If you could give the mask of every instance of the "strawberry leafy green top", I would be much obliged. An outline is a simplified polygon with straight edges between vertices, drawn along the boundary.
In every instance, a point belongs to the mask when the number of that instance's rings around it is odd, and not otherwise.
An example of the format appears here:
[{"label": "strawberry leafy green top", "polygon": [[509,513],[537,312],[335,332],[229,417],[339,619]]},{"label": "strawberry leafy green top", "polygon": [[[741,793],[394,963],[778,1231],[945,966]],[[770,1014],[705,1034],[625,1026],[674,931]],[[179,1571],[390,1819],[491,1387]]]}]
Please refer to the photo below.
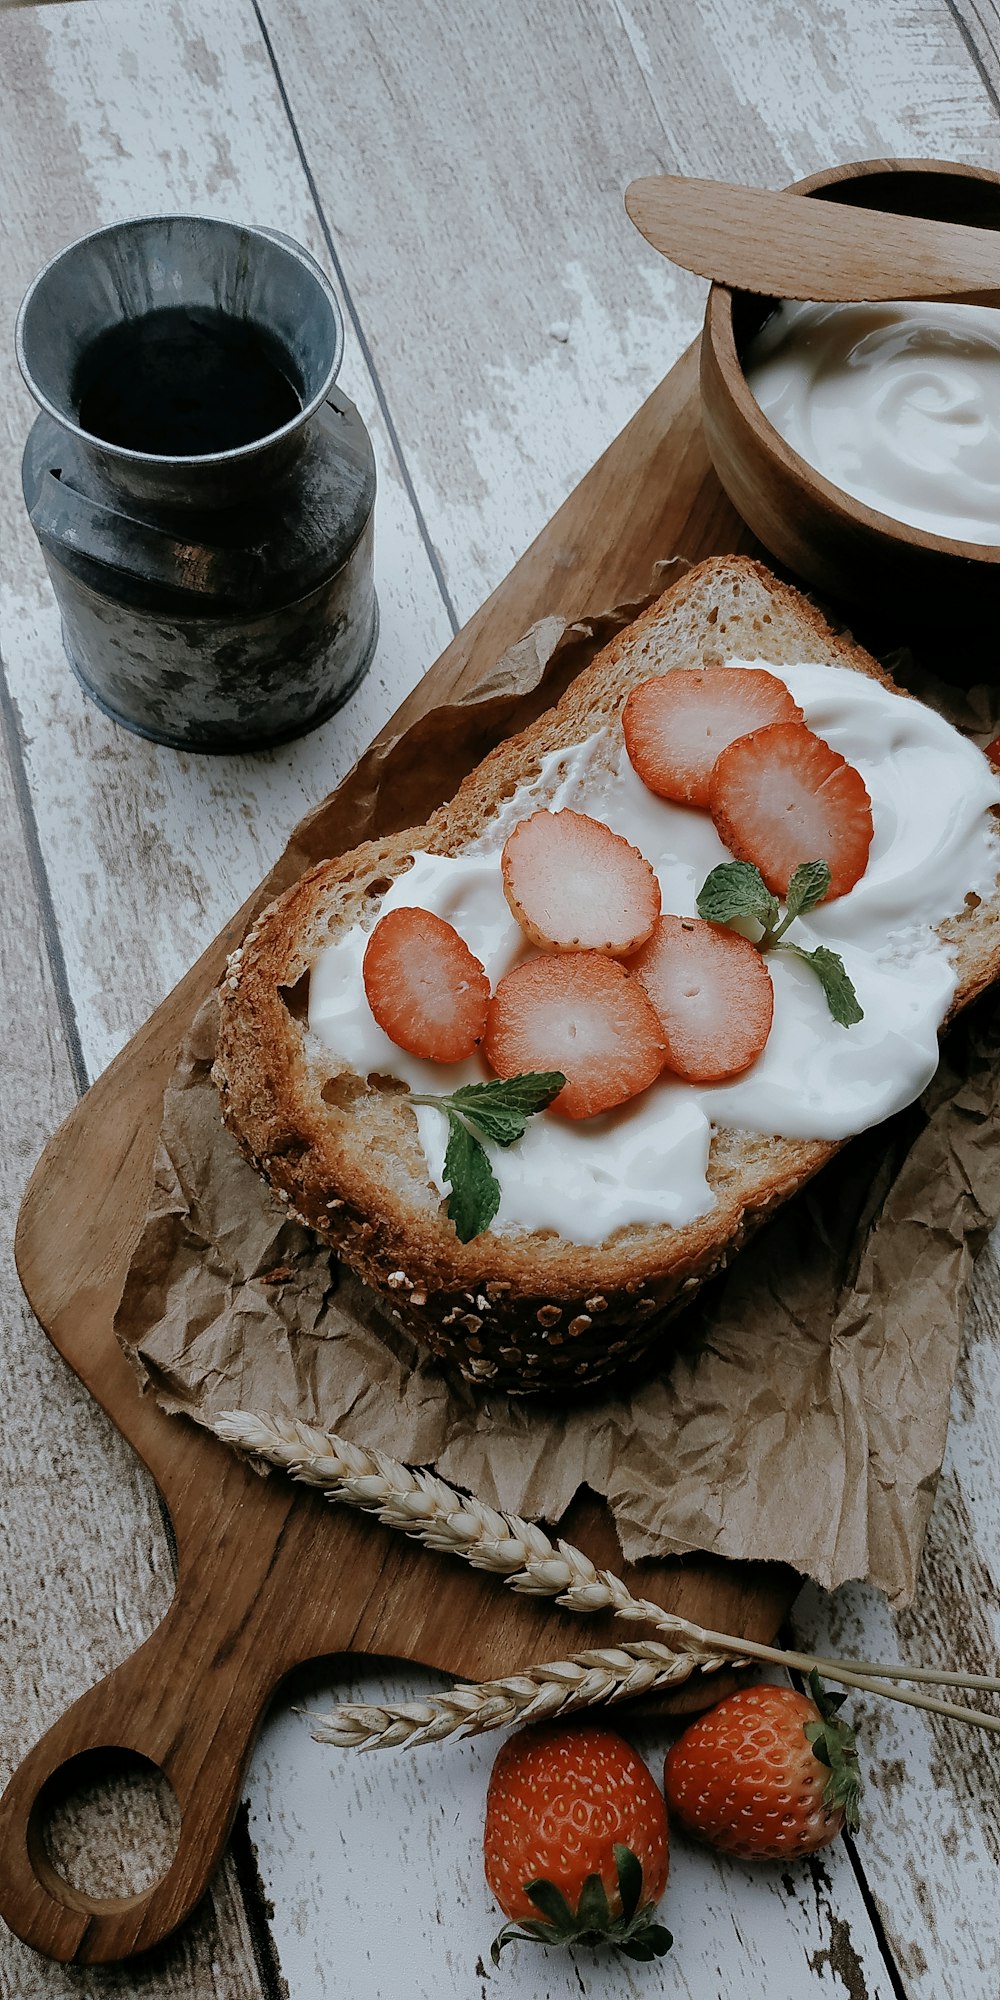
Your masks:
[{"label": "strawberry leafy green top", "polygon": [[613,1852],[622,1914],[613,1917],[600,1873],[589,1874],[582,1886],[575,1912],[557,1885],[543,1879],[524,1884],[526,1895],[542,1913],[539,1919],[526,1918],[506,1924],[490,1948],[494,1965],[499,1964],[501,1951],[508,1942],[518,1939],[556,1946],[608,1943],[633,1960],[648,1961],[666,1954],[674,1943],[670,1931],[654,1920],[654,1903],[642,1901],[643,1871],[641,1863],[626,1845],[615,1842]]},{"label": "strawberry leafy green top", "polygon": [[818,1672],[814,1669],[809,1677],[810,1692],[823,1720],[804,1724],[804,1733],[817,1759],[828,1768],[830,1774],[823,1792],[823,1803],[830,1809],[843,1808],[845,1828],[850,1832],[857,1832],[860,1824],[859,1805],[862,1783],[854,1730],[836,1713],[848,1697],[844,1694],[832,1694],[821,1685]]},{"label": "strawberry leafy green top", "polygon": [[708,875],[697,897],[696,910],[704,920],[725,924],[748,918],[761,925],[763,933],[757,944],[762,952],[778,949],[787,952],[809,966],[820,980],[833,1020],[847,1028],[863,1019],[863,1011],[840,955],[823,945],[811,950],[784,938],[794,918],[807,914],[825,899],[831,881],[829,866],[822,860],[806,862],[795,869],[787,886],[784,917],[777,899],[768,889],[757,867],[750,863],[738,860],[717,865]]}]

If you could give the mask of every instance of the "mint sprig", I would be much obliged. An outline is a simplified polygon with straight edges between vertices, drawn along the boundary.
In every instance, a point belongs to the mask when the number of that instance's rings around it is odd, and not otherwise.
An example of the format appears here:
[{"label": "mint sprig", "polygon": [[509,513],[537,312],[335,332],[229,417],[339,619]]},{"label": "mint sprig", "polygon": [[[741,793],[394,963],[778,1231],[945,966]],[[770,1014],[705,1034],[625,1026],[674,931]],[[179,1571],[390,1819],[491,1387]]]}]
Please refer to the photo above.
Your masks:
[{"label": "mint sprig", "polygon": [[547,1106],[564,1086],[567,1079],[562,1072],[526,1072],[515,1077],[462,1086],[446,1101],[483,1134],[505,1149],[522,1137],[529,1118]]},{"label": "mint sprig", "polygon": [[549,1105],[567,1081],[563,1072],[528,1072],[511,1078],[461,1086],[452,1093],[439,1095],[411,1094],[410,1103],[429,1105],[442,1111],[448,1119],[449,1134],[444,1163],[444,1178],[451,1189],[446,1210],[462,1243],[468,1242],[488,1228],[499,1207],[501,1191],[481,1141],[485,1138],[505,1149],[522,1137],[529,1118]]},{"label": "mint sprig", "polygon": [[782,942],[789,927],[796,918],[806,914],[824,900],[830,885],[830,869],[823,860],[801,863],[791,875],[785,898],[785,914],[754,865],[740,860],[719,864],[707,877],[695,902],[699,917],[722,924],[749,919],[761,925],[763,933],[757,944],[760,951],[784,950],[812,968],[822,986],[833,1020],[846,1028],[864,1019],[855,989],[839,954],[824,946],[810,950],[793,942]]}]

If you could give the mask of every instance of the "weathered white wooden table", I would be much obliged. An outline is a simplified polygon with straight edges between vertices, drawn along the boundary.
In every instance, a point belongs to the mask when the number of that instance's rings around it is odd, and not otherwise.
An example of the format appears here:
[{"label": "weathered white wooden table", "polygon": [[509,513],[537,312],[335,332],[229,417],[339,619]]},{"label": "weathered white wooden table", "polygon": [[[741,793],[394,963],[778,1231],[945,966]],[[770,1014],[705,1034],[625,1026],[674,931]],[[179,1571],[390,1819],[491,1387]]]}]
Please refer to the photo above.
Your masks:
[{"label": "weathered white wooden table", "polygon": [[[885,153],[959,158],[1000,168],[1000,13],[987,0],[508,0],[76,0],[0,10],[0,649],[0,960],[5,1005],[1,1076],[4,1559],[0,1565],[2,1778],[57,1711],[134,1647],[162,1615],[171,1593],[171,1552],[152,1483],[22,1309],[9,1253],[13,1222],[26,1175],[49,1132],[268,868],[296,819],[338,780],[374,731],[680,352],[698,326],[703,288],[650,253],[624,219],[621,190],[633,175],[669,169],[778,184],[834,160]],[[157,749],[121,731],[85,702],[63,659],[53,599],[19,500],[19,458],[32,411],[15,375],[9,338],[19,297],[40,263],[77,234],[120,215],[178,208],[267,222],[306,242],[337,283],[349,329],[342,381],[372,429],[379,463],[378,576],[383,628],[374,670],[345,711],[302,744],[256,759],[198,759]],[[494,1743],[356,1760],[316,1746],[289,1699],[264,1729],[230,1854],[200,1915],[156,1958],[116,1971],[68,1972],[0,1939],[2,2000],[106,1994],[254,2000],[473,2000],[473,1996],[671,1993],[698,1999],[996,2000],[1000,1987],[1000,1782],[984,1742],[890,1705],[856,1704],[869,1778],[861,1836],[796,1869],[731,1865],[676,1842],[667,1913],[677,1947],[662,1967],[511,1953],[498,1974],[487,1957],[495,1922],[479,1863],[482,1801]],[[988,1666],[1000,1643],[1000,1281],[989,1253],[982,1259],[918,1601],[899,1619],[865,1589],[799,1600],[796,1632],[820,1647]],[[64,1873],[107,1894],[150,1880],[170,1848],[167,1808],[142,1790],[104,1788],[66,1811],[54,1833]],[[418,1690],[430,1677],[391,1665],[351,1682],[351,1693]],[[314,1673],[295,1698],[333,1696]]]}]

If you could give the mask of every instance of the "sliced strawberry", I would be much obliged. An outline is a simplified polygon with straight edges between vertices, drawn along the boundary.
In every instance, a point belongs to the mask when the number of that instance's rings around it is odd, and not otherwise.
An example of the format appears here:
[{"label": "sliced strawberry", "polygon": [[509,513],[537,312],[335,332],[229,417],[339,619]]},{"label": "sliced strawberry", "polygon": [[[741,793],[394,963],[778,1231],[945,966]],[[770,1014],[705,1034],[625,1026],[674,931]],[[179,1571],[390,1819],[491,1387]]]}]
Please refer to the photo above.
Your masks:
[{"label": "sliced strawberry", "polygon": [[659,1021],[643,989],[617,961],[593,950],[530,958],[514,966],[499,982],[488,1012],[483,1054],[497,1075],[507,1077],[538,1070],[560,1070],[568,1080],[550,1108],[575,1121],[611,1109],[644,1091],[658,1076],[665,1056],[665,1040]]},{"label": "sliced strawberry", "polygon": [[789,722],[767,726],[733,742],[717,757],[711,780],[709,807],[719,836],[735,857],[756,864],[772,894],[783,897],[795,868],[804,861],[824,860],[832,871],[827,901],[846,894],[864,874],[873,833],[871,802],[860,773],[803,723]]},{"label": "sliced strawberry", "polygon": [[995,770],[1000,770],[1000,735],[992,740],[983,752]]},{"label": "sliced strawberry", "polygon": [[519,822],[505,844],[501,860],[504,891],[511,910],[530,941],[544,950],[593,950],[612,955],[626,955],[649,936],[660,910],[660,890],[653,868],[635,847],[600,821],[568,809],[553,812],[542,810]]},{"label": "sliced strawberry", "polygon": [[716,1082],[741,1074],[756,1060],[766,1044],[772,1023],[773,993],[771,978],[760,952],[746,939],[723,926],[691,917],[661,916],[651,937],[630,960],[627,968],[645,990],[662,1025],[667,1043],[666,1067],[687,1081]]},{"label": "sliced strawberry", "polygon": [[625,704],[622,720],[628,756],[641,781],[660,797],[702,808],[708,807],[711,771],[718,755],[729,743],[769,723],[802,720],[802,712],[781,680],[763,668],[674,669],[635,686]]},{"label": "sliced strawberry", "polygon": [[373,930],[364,954],[363,979],[369,1006],[378,1024],[395,1044],[415,1056],[444,1063],[458,1062],[471,1056],[484,1033],[491,988],[483,967],[453,927],[434,913],[415,907],[397,907],[382,917]]}]

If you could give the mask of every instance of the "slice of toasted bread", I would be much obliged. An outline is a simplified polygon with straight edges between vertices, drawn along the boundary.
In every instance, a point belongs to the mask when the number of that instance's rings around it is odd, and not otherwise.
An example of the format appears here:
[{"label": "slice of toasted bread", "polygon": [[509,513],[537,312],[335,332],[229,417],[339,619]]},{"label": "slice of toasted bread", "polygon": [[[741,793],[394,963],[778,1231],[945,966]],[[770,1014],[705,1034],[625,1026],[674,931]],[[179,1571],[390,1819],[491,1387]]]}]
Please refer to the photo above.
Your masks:
[{"label": "slice of toasted bread", "polygon": [[[227,1124],[282,1200],[390,1303],[417,1337],[477,1381],[515,1392],[582,1385],[606,1375],[649,1346],[671,1314],[730,1259],[769,1211],[800,1188],[837,1150],[836,1144],[720,1131],[713,1136],[708,1175],[717,1206],[681,1228],[642,1224],[619,1229],[601,1245],[577,1245],[550,1231],[512,1236],[490,1231],[461,1244],[428,1171],[405,1090],[359,1075],[309,1032],[300,1000],[311,966],[326,945],[354,924],[373,925],[388,886],[420,849],[452,855],[487,829],[501,801],[535,772],[546,752],[572,745],[618,717],[632,685],[675,666],[710,667],[734,658],[789,664],[804,660],[849,667],[894,686],[872,658],[833,631],[804,599],[749,559],[722,556],[693,570],[605,649],[550,712],[488,756],[425,826],[365,844],[314,869],[259,918],[230,962],[221,990],[221,1027],[215,1072]],[[988,903],[969,904],[939,929],[952,948],[959,982],[953,1012],[1000,974],[1000,892]]]}]

